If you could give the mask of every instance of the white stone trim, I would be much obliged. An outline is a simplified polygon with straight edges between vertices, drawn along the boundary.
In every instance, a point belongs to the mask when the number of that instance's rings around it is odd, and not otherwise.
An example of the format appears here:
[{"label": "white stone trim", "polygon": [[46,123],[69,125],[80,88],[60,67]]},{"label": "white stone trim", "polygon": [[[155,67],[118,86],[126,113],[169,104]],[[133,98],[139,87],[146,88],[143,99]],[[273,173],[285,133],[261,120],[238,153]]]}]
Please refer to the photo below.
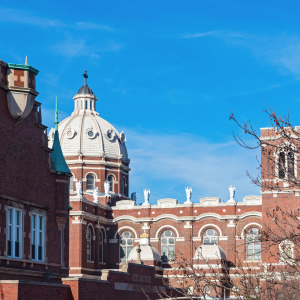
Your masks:
[{"label": "white stone trim", "polygon": [[95,236],[95,231],[94,227],[90,222],[86,227],[86,239],[88,235],[88,228],[91,227],[92,227],[93,236]]},{"label": "white stone trim", "polygon": [[205,224],[205,225],[201,227],[198,233],[198,237],[201,237],[201,234],[203,230],[207,227],[211,227],[215,228],[219,231],[219,235],[218,238],[221,237],[222,237],[222,232],[221,230],[217,225],[213,224]]},{"label": "white stone trim", "polygon": [[244,233],[246,229],[247,228],[251,226],[254,226],[262,228],[262,225],[254,222],[250,223],[246,225],[245,225],[241,232],[241,237],[243,240],[245,236]]},{"label": "white stone trim", "polygon": [[91,174],[94,175],[95,179],[99,179],[96,173],[95,173],[91,171],[90,171],[85,174],[84,179],[88,180],[87,179],[87,175]]},{"label": "white stone trim", "polygon": [[172,228],[175,232],[177,234],[177,238],[179,238],[179,234],[177,230],[174,226],[170,225],[164,225],[160,227],[156,232],[155,238],[160,238],[158,237],[159,233],[163,230],[161,229],[168,228]]},{"label": "white stone trim", "polygon": [[106,232],[105,227],[101,226],[99,226],[99,233],[102,229],[104,231],[105,241],[107,239],[107,235]]},{"label": "white stone trim", "polygon": [[135,237],[136,240],[138,237],[136,232],[132,227],[126,226],[124,226],[120,228],[116,231],[114,238],[115,239],[117,239],[117,236],[119,232],[124,231],[124,229],[128,229],[132,231],[134,233]]}]

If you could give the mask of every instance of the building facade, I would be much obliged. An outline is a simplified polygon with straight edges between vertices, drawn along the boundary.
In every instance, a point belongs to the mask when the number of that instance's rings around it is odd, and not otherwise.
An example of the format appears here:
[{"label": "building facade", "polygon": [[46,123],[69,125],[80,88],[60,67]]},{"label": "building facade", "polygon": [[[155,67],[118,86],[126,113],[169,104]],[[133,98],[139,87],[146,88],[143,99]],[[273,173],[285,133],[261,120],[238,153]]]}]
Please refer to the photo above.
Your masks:
[{"label": "building facade", "polygon": [[[97,97],[87,83],[88,73],[84,72],[84,83],[74,97],[74,111],[70,116],[59,123],[56,106],[55,125],[47,134],[47,127],[42,124],[41,103],[37,102],[36,79],[39,71],[28,65],[7,64],[0,60],[0,121],[1,125],[0,144],[0,209],[1,213],[0,228],[0,291],[5,299],[47,299],[44,295],[57,299],[95,299],[95,294],[100,299],[136,299],[143,299],[143,288],[154,299],[156,295],[156,287],[162,288],[162,279],[167,273],[172,280],[172,273],[177,266],[171,261],[178,252],[189,262],[205,267],[208,261],[214,263],[223,258],[231,269],[250,265],[259,268],[272,260],[276,263],[280,258],[261,255],[261,246],[258,236],[260,228],[269,224],[268,212],[275,210],[278,203],[298,210],[299,189],[290,191],[277,166],[280,159],[286,161],[286,168],[295,168],[293,175],[297,176],[295,159],[291,162],[289,153],[274,152],[274,169],[277,173],[272,177],[265,173],[261,174],[265,181],[275,180],[293,195],[288,198],[286,193],[266,187],[262,188],[261,196],[245,196],[241,202],[234,199],[235,186],[229,187],[229,201],[221,202],[219,197],[206,197],[192,203],[191,198],[192,188],[186,188],[187,198],[182,201],[170,198],[157,200],[156,204],[149,204],[149,190],[144,190],[145,202],[137,206],[134,193],[129,194],[130,161],[126,147],[126,137],[124,132],[119,133],[109,122],[100,117],[97,111]],[[285,142],[274,129],[262,129],[262,139],[274,144],[275,148]],[[262,165],[269,165],[262,153]],[[204,256],[199,260],[200,248]]]}]

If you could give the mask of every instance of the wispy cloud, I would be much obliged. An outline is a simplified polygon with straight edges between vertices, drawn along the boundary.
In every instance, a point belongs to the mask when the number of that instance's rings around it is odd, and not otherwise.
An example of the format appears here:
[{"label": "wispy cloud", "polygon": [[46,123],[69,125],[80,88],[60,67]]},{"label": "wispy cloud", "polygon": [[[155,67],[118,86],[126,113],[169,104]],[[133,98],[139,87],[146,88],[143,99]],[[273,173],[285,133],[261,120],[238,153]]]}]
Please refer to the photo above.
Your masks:
[{"label": "wispy cloud", "polygon": [[257,174],[256,165],[256,152],[246,151],[237,145],[233,140],[226,143],[214,143],[203,140],[198,136],[182,133],[171,135],[160,133],[139,132],[128,129],[126,130],[129,155],[131,159],[131,191],[136,191],[141,203],[143,197],[142,192],[143,188],[150,188],[152,203],[161,198],[178,198],[182,203],[185,199],[185,193],[184,188],[190,185],[193,189],[193,200],[199,203],[199,198],[209,196],[221,197],[225,201],[229,199],[228,189],[228,185],[235,184],[237,188],[237,199],[242,202],[242,197],[251,194],[259,194],[259,189],[252,186],[249,182],[249,178],[244,174],[248,169],[253,175]]},{"label": "wispy cloud", "polygon": [[209,32],[191,33],[183,35],[179,38],[189,39],[193,38],[197,38],[206,36],[210,36],[222,38],[231,38],[229,37],[236,38],[246,38],[246,35],[239,32],[218,31],[209,31]]},{"label": "wispy cloud", "polygon": [[122,45],[117,43],[113,41],[109,41],[103,42],[97,45],[93,44],[88,44],[86,40],[73,38],[72,36],[67,36],[66,39],[50,47],[51,51],[58,55],[70,58],[75,57],[80,57],[87,56],[93,59],[96,59],[100,57],[99,53],[104,52],[113,51],[117,51],[121,49]]},{"label": "wispy cloud", "polygon": [[187,38],[185,39],[196,38],[206,36],[215,34],[218,32],[216,31],[212,31],[208,32],[197,33],[182,35],[181,38]]},{"label": "wispy cloud", "polygon": [[0,8],[0,13],[1,15],[0,22],[23,24],[44,28],[54,27],[59,28],[63,28],[65,27],[77,29],[97,29],[110,31],[114,30],[113,28],[105,25],[100,25],[95,23],[89,22],[78,22],[74,24],[69,24],[62,21],[45,17],[41,17],[33,12],[23,11],[14,9]]},{"label": "wispy cloud", "polygon": [[76,25],[79,29],[99,29],[103,30],[112,31],[114,30],[114,28],[104,25],[99,25],[95,23],[87,22],[77,22]]}]

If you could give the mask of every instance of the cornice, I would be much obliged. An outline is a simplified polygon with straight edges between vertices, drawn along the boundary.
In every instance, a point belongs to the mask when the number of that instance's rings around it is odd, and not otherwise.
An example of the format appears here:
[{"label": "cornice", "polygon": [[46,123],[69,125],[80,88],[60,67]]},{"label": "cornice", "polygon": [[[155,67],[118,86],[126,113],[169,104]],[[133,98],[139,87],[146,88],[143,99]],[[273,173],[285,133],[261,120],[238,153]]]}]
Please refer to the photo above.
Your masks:
[{"label": "cornice", "polygon": [[20,87],[12,86],[8,86],[7,89],[8,91],[21,92],[25,92],[33,94],[34,96],[38,96],[39,94],[36,90],[29,88]]},{"label": "cornice", "polygon": [[169,214],[163,214],[154,218],[146,217],[137,218],[129,215],[125,215],[119,216],[113,219],[108,219],[104,217],[96,215],[82,211],[71,211],[69,216],[78,217],[82,217],[91,220],[101,221],[107,224],[113,225],[123,221],[129,221],[136,224],[149,222],[152,223],[157,222],[163,220],[172,220],[178,222],[187,222],[185,221],[191,222],[200,221],[204,219],[212,218],[217,219],[221,221],[236,220],[240,220],[245,219],[249,217],[255,217],[262,218],[262,213],[253,211],[254,212],[248,212],[241,215],[225,215],[223,216],[218,214],[212,213],[205,213],[198,216],[185,216],[179,217],[175,215]]}]

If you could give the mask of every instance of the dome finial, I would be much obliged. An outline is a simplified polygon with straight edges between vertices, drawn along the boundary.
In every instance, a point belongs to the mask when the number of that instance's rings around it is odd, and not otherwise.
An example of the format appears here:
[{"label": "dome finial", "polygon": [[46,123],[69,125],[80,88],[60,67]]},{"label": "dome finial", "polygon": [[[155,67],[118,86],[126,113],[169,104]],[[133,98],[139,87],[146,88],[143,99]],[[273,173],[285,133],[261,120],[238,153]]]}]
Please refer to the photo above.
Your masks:
[{"label": "dome finial", "polygon": [[84,80],[84,86],[88,85],[87,84],[87,79],[88,77],[86,69],[83,74]]}]

